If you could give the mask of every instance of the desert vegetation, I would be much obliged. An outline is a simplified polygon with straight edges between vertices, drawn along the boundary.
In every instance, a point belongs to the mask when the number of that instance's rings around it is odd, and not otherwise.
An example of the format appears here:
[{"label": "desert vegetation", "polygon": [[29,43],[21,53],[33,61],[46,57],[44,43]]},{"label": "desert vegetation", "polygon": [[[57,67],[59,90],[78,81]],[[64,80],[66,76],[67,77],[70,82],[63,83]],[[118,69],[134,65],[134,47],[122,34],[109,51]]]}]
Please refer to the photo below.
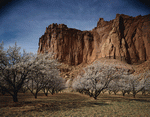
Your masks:
[{"label": "desert vegetation", "polygon": [[[136,107],[139,103],[140,106],[145,106],[147,110],[142,110],[147,113],[142,114],[142,116],[149,115],[147,114],[150,100],[150,71],[146,70],[144,73],[138,74],[134,74],[127,69],[117,65],[108,64],[98,62],[94,62],[93,64],[87,66],[81,70],[77,77],[72,80],[70,79],[66,82],[64,78],[61,77],[60,72],[59,66],[62,64],[55,59],[53,59],[53,53],[47,54],[49,53],[41,54],[37,55],[32,53],[28,53],[24,50],[22,54],[20,51],[21,47],[18,47],[16,43],[13,47],[10,46],[7,50],[3,48],[3,42],[0,45],[0,99],[1,103],[0,110],[0,116],[7,116],[6,111],[8,108],[15,107],[20,107],[24,108],[20,112],[16,112],[18,117],[25,112],[29,113],[28,114],[36,116],[32,112],[37,113],[40,109],[42,113],[48,113],[45,115],[58,116],[58,113],[55,113],[56,111],[60,113],[62,112],[61,116],[70,115],[66,112],[70,113],[76,112],[76,115],[71,116],[81,116],[77,114],[78,110],[82,110],[84,112],[82,115],[87,116],[85,113],[88,113],[84,110],[88,110],[92,113],[97,113],[94,115],[92,114],[91,116],[96,116],[96,114],[103,115],[102,111],[106,113],[107,108],[104,106],[106,106],[113,111],[111,108],[117,108],[119,109],[118,105],[125,104],[123,105],[129,109],[130,105],[128,101],[140,101],[133,104],[132,106]],[[115,110],[114,116],[121,116],[121,113]],[[65,93],[67,87],[72,89],[71,92]],[[26,110],[27,105],[32,106]],[[106,110],[101,109],[103,105]],[[94,108],[93,112],[89,110]],[[125,110],[121,110],[121,112],[125,112]],[[63,91],[63,93],[57,93]],[[14,113],[14,110],[10,114]],[[145,103],[148,102],[148,104]]]}]

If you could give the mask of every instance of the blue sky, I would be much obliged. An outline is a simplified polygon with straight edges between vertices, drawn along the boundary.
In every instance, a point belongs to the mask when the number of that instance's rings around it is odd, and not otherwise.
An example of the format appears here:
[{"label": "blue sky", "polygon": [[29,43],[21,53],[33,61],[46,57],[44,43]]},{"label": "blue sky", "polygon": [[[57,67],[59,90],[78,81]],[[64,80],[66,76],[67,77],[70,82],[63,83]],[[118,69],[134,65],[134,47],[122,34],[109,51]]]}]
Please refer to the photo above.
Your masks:
[{"label": "blue sky", "polygon": [[[70,28],[74,28],[82,30],[91,30],[96,26],[99,19],[100,18],[104,18],[104,20],[108,21],[114,19],[117,13],[121,14],[125,14],[134,17],[140,15],[146,15],[150,14],[150,8],[148,4],[147,3],[145,4],[137,0],[1,0],[0,2],[1,6],[0,7],[0,44],[3,40],[4,44],[4,47],[7,48],[13,45],[17,42],[17,45],[24,49],[28,52],[31,52],[36,53],[38,49],[38,45],[39,39],[44,33],[46,28],[49,25],[53,23],[61,24],[61,23],[65,24]],[[2,1],[9,1],[8,4],[1,2]]]}]

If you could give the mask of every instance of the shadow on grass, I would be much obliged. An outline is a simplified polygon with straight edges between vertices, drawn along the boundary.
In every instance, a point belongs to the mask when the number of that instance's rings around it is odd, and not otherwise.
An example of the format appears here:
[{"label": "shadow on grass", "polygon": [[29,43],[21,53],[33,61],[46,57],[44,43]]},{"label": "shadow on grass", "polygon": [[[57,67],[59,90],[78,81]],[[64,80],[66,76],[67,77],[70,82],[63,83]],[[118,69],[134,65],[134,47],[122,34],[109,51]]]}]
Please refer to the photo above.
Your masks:
[{"label": "shadow on grass", "polygon": [[63,110],[64,111],[73,109],[77,109],[83,107],[94,107],[96,105],[101,106],[105,106],[110,104],[102,103],[98,103],[94,102],[96,103],[86,102],[70,102],[72,103],[68,102],[58,102],[54,103],[46,104],[44,103],[40,104],[39,107],[37,105],[35,109],[29,111],[39,111],[37,112],[41,111],[41,112],[46,110],[47,111],[54,111],[52,112],[57,111]]},{"label": "shadow on grass", "polygon": [[51,95],[49,100],[44,100],[40,102],[36,101],[37,102],[31,102],[34,103],[34,107],[36,108],[28,111],[36,111],[40,112],[45,111],[53,111],[51,112],[63,110],[64,111],[68,110],[81,108],[84,107],[88,107],[101,106],[105,106],[110,105],[104,102],[100,102],[102,103],[95,101],[97,100],[91,100],[89,99],[91,98],[87,97],[77,94],[63,93],[65,94],[57,94],[52,96]]},{"label": "shadow on grass", "polygon": [[[116,101],[118,102],[131,101],[150,102],[150,96],[145,96],[137,95],[135,99],[131,96],[133,95],[127,95],[123,97],[122,95],[115,95],[103,94],[99,95],[97,100],[94,100],[94,99],[84,95],[77,93],[58,93],[60,94],[50,95],[47,97],[43,95],[45,94],[40,94],[37,99],[33,99],[35,98],[31,95],[29,94],[20,94],[19,99],[20,97],[19,102],[15,103],[9,101],[10,97],[8,97],[8,100],[6,95],[5,98],[0,96],[0,101],[2,101],[2,99],[6,104],[6,99],[8,101],[6,105],[5,103],[3,107],[2,105],[0,108],[6,107],[11,108],[11,112],[18,111],[23,113],[26,112],[31,112],[35,111],[38,112],[49,111],[47,112],[64,111],[74,109],[78,109],[84,107],[88,107],[103,106],[107,106],[111,105],[111,102]],[[6,112],[7,114],[7,111]]]},{"label": "shadow on grass", "polygon": [[98,106],[111,105],[111,104],[104,103],[92,102],[88,102],[93,106],[97,105]]},{"label": "shadow on grass", "polygon": [[[41,112],[46,111],[51,112],[63,110],[63,111],[85,107],[103,106],[105,106],[110,105],[104,102],[98,102],[90,98],[85,96],[85,95],[76,94],[68,93],[61,93],[59,94],[51,95],[47,97],[43,95],[40,96],[36,99],[35,99],[29,95],[25,96],[26,95],[20,95],[20,99],[19,102],[15,103],[8,104],[2,107],[7,107],[14,108],[12,111],[19,111],[24,113],[25,112],[30,112],[34,111]],[[24,98],[30,98],[28,99],[24,100],[26,99]],[[19,107],[17,108],[14,107]]]},{"label": "shadow on grass", "polygon": [[115,101],[119,102],[126,101],[135,101],[146,102],[150,102],[150,95],[145,96],[137,94],[135,98],[133,98],[132,94],[126,95],[125,96],[119,95],[115,95],[103,94],[101,95],[100,95],[98,99],[103,102],[108,101]]},{"label": "shadow on grass", "polygon": [[128,99],[129,101],[133,101],[146,102],[150,102],[150,100],[142,99],[138,99],[134,98],[136,99]]}]

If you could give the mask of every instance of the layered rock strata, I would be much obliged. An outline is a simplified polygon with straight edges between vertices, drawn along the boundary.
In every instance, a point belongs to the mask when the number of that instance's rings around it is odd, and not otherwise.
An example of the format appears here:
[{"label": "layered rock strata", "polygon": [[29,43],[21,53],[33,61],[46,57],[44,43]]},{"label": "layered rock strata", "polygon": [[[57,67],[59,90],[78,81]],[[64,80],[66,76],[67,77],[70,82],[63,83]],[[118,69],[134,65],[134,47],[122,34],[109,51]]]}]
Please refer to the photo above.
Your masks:
[{"label": "layered rock strata", "polygon": [[100,18],[97,24],[97,27],[90,31],[81,31],[76,29],[68,28],[66,25],[62,24],[52,24],[47,27],[45,32],[43,36],[39,39],[39,44],[38,53],[47,53],[51,52],[55,53],[55,58],[58,58],[59,61],[70,64],[71,65],[77,65],[81,63],[90,63],[99,58],[103,58],[118,59],[124,61],[131,64],[134,63],[140,63],[150,59],[150,15],[133,17],[122,14],[117,14],[115,19],[114,19],[110,21],[106,21],[105,22],[103,18]]}]

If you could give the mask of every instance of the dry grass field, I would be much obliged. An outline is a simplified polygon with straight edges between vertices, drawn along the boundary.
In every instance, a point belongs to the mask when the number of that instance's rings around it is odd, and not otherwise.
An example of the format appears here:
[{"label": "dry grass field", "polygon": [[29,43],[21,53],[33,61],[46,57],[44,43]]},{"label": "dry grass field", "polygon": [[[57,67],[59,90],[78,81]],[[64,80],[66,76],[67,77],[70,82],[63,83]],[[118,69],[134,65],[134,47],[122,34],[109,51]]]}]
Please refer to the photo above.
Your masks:
[{"label": "dry grass field", "polygon": [[24,93],[26,94],[20,93],[19,96],[19,102],[15,103],[13,102],[11,97],[8,95],[3,95],[5,96],[0,95],[0,117],[66,117],[64,116],[73,117],[122,117],[120,116],[127,117],[149,117],[150,115],[150,95],[144,96],[140,95],[142,94],[137,94],[135,99],[131,97],[133,96],[131,95],[127,95],[124,97],[120,94],[115,95],[113,94],[110,95],[106,93],[104,94],[100,94],[97,100],[93,100],[95,99],[89,97],[89,96],[84,95],[74,92],[67,93],[63,92],[65,93],[60,93],[52,95],[48,94],[50,95],[47,97],[42,93],[38,94],[38,98],[34,100],[34,96],[31,95],[31,93]]}]

